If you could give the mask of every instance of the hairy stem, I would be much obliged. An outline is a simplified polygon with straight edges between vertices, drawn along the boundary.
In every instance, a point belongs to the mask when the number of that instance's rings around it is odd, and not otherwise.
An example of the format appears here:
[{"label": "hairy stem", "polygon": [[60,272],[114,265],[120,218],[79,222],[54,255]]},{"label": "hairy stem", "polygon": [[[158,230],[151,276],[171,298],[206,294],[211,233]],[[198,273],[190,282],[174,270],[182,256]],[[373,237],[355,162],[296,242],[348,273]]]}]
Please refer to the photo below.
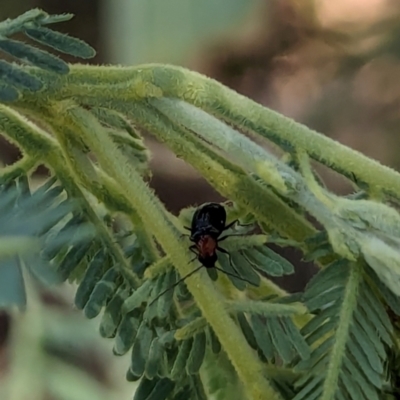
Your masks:
[{"label": "hairy stem", "polygon": [[[117,182],[123,186],[134,208],[140,212],[164,249],[173,260],[181,275],[185,275],[191,271],[189,250],[183,251],[179,232],[170,219],[159,201],[153,194],[137,172],[118,149],[95,118],[88,112],[78,107],[71,107],[67,108],[63,107],[63,118],[68,125],[75,126],[76,130],[95,152],[98,158]],[[267,398],[276,399],[280,398],[263,376],[261,363],[248,346],[241,332],[226,312],[220,296],[208,279],[205,274],[197,274],[186,282],[204,316],[211,325],[228,354],[244,385],[250,398],[259,400]]]},{"label": "hairy stem", "polygon": [[[245,97],[217,82],[198,73],[177,66],[151,64],[132,67],[102,66],[85,66],[79,65],[71,66],[71,73],[65,77],[61,76],[54,79],[54,76],[40,70],[33,70],[47,85],[47,94],[50,98],[61,99],[74,97],[78,102],[95,97],[100,104],[116,101],[136,101],[143,98],[168,97],[184,100],[241,129],[259,135],[272,141],[285,149],[290,148],[304,150],[315,160],[350,178],[367,183],[374,192],[388,192],[400,200],[400,176],[396,171],[368,158],[360,153],[345,146]],[[35,96],[26,91],[21,102],[35,104]]]}]

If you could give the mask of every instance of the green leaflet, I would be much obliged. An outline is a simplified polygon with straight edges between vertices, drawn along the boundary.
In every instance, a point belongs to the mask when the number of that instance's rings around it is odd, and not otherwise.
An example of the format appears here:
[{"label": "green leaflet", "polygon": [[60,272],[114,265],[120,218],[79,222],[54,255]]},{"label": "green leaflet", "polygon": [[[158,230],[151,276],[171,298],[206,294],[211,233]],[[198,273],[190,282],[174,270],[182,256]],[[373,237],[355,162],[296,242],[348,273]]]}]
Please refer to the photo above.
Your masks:
[{"label": "green leaflet", "polygon": [[283,379],[282,380],[278,379],[274,379],[273,378],[272,383],[274,387],[281,395],[284,399],[290,399],[294,398],[295,394],[291,386],[291,383],[287,382]]},{"label": "green leaflet", "polygon": [[192,348],[188,357],[186,366],[186,370],[189,375],[197,374],[201,366],[205,355],[206,347],[206,336],[204,331],[195,335],[193,341]]},{"label": "green leaflet", "polygon": [[[315,363],[315,359],[311,367],[305,372],[301,378],[294,382],[294,387],[297,388],[302,388],[312,380],[315,376],[322,375],[323,370],[325,372],[330,360],[329,356],[326,357],[320,357]],[[299,368],[296,367],[295,371],[299,371]],[[331,347],[332,343],[330,343]]]},{"label": "green leaflet", "polygon": [[[41,81],[35,77],[27,73],[16,65],[0,60],[0,74],[1,78],[7,80],[7,83],[18,88],[27,89],[32,91],[36,91],[40,90],[43,86]],[[1,48],[1,41],[0,39],[0,50]]]},{"label": "green leaflet", "polygon": [[293,274],[294,272],[294,266],[287,260],[283,257],[278,254],[268,247],[266,246],[262,246],[257,248],[258,251],[265,256],[270,259],[270,263],[274,262],[279,263],[283,271],[283,274],[286,275]]},{"label": "green leaflet", "polygon": [[238,311],[237,315],[237,319],[244,335],[246,339],[249,344],[253,349],[257,349],[257,343],[252,329],[244,313]]},{"label": "green leaflet", "polygon": [[[147,302],[147,306],[144,313],[144,318],[151,322],[158,317],[158,304],[162,299],[163,296],[160,296],[157,301],[152,303],[153,299],[157,297],[161,292],[165,282],[167,278],[167,274],[161,274],[151,281],[152,284],[149,291],[149,295],[145,294],[150,298],[142,298],[142,292],[139,292],[144,285],[141,286],[137,291],[136,295],[136,299],[139,299],[136,304],[136,307],[138,307],[145,301]],[[147,293],[147,289],[143,289],[143,293]],[[149,280],[145,283],[150,282]],[[131,303],[134,304],[134,302]]]},{"label": "green leaflet", "polygon": [[[351,326],[350,331],[353,337],[359,344],[361,348],[368,360],[371,365],[376,366],[377,372],[382,373],[383,371],[383,366],[381,362],[380,357],[379,351],[384,350],[381,342],[377,342],[380,344],[377,346],[367,337],[365,333],[360,327],[357,323],[356,323]],[[384,351],[380,353],[384,359],[386,355]]]},{"label": "green leaflet", "polygon": [[174,338],[175,331],[165,331],[164,327],[155,327],[156,335],[151,344],[145,367],[145,376],[151,380],[153,376],[164,377],[169,377],[178,353],[179,349]]},{"label": "green leaflet", "polygon": [[316,330],[319,329],[322,324],[323,323],[328,319],[336,316],[339,311],[340,307],[340,303],[335,303],[330,306],[328,306],[323,310],[318,312],[301,330],[302,336],[306,336],[312,333]]},{"label": "green leaflet", "polygon": [[167,331],[160,334],[159,332],[159,339],[161,344],[166,348],[171,348],[175,342],[175,335],[176,331],[174,330],[170,330],[172,331]]},{"label": "green leaflet", "polygon": [[382,378],[379,373],[375,369],[375,367],[371,365],[365,355],[362,351],[360,347],[354,340],[355,339],[350,339],[347,346],[347,349],[356,362],[358,366],[365,375],[369,381],[371,383],[379,389],[381,388],[382,384]]},{"label": "green leaflet", "polygon": [[240,276],[249,281],[255,286],[259,286],[261,279],[259,275],[251,266],[245,257],[241,254],[237,252],[233,252],[231,255],[232,263],[235,268],[238,272]]},{"label": "green leaflet", "polygon": [[[229,261],[229,259],[226,254],[218,254],[218,260],[221,267],[221,268],[229,273],[233,274],[237,274],[233,268]],[[244,282],[244,281],[229,275],[228,274],[228,278],[237,289],[243,291],[246,287],[246,282]]]},{"label": "green leaflet", "polygon": [[396,315],[400,316],[400,297],[394,295],[394,294],[387,286],[382,283],[376,274],[372,269],[368,268],[366,268],[366,270],[367,274],[371,277],[372,281],[376,286],[385,301],[392,310]]},{"label": "green leaflet", "polygon": [[311,279],[307,285],[305,290],[304,297],[306,299],[314,297],[318,294],[326,291],[336,286],[341,286],[345,283],[348,278],[349,270],[349,266],[347,260],[339,260],[330,264],[315,275]]},{"label": "green leaflet", "polygon": [[324,323],[318,326],[318,328],[313,331],[307,338],[306,341],[310,346],[314,344],[317,341],[321,339],[326,335],[331,332],[336,328],[338,321],[338,317],[335,316]]},{"label": "green leaflet", "polygon": [[287,317],[281,317],[280,320],[286,333],[286,337],[289,339],[295,349],[302,359],[308,359],[310,356],[310,349],[307,343],[296,327],[291,319]]},{"label": "green leaflet", "polygon": [[157,379],[150,380],[145,378],[142,378],[142,379],[136,391],[135,390],[134,400],[144,400],[148,399],[148,398],[155,387],[159,380]]},{"label": "green leaflet", "polygon": [[344,388],[345,390],[346,391],[347,391],[351,398],[358,399],[362,399],[363,397],[361,390],[354,380],[349,378],[346,373],[341,373],[339,378],[339,382],[343,385],[342,393]]},{"label": "green leaflet", "polygon": [[186,400],[190,399],[190,398],[192,391],[190,386],[188,385],[186,385],[183,389],[179,391],[174,395],[173,400]]},{"label": "green leaflet", "polygon": [[349,357],[345,357],[343,362],[345,369],[344,375],[350,374],[351,379],[355,381],[364,393],[366,398],[370,400],[379,400],[377,392],[366,378],[364,374],[354,365],[352,360],[349,359]]},{"label": "green leaflet", "polygon": [[161,287],[161,292],[167,290],[158,300],[156,303],[157,313],[157,317],[161,320],[167,318],[173,303],[174,290],[170,287],[176,282],[176,274],[174,269],[172,267],[167,273]]},{"label": "green leaflet", "polygon": [[193,375],[189,377],[192,382],[191,385],[193,393],[192,397],[193,397],[194,400],[208,400],[207,396],[204,390],[203,385],[200,379],[199,375]]},{"label": "green leaflet", "polygon": [[60,279],[54,268],[52,267],[51,263],[46,260],[43,260],[40,255],[34,252],[33,253],[29,252],[31,253],[23,255],[23,265],[29,268],[30,271],[37,280],[43,284],[49,286],[60,283]]},{"label": "green leaflet", "polygon": [[323,376],[322,375],[318,375],[315,377],[306,384],[297,394],[292,400],[309,400],[312,398],[319,398],[317,397],[321,395],[323,389],[322,388],[321,381],[323,380]]},{"label": "green leaflet", "polygon": [[167,378],[163,378],[159,380],[158,380],[154,388],[148,397],[144,398],[147,400],[166,400],[168,397],[172,392],[175,386],[174,382]]},{"label": "green leaflet", "polygon": [[332,336],[328,338],[324,341],[324,342],[311,352],[311,354],[309,358],[305,360],[300,361],[296,366],[295,369],[297,371],[306,371],[312,368],[319,360],[325,356],[325,354],[331,347],[334,342],[334,337]]},{"label": "green leaflet", "polygon": [[59,266],[57,270],[61,280],[64,281],[69,278],[73,271],[79,267],[79,265],[84,258],[92,247],[93,243],[89,242],[87,243],[83,243],[70,249]]},{"label": "green leaflet", "polygon": [[125,250],[125,254],[128,259],[130,256],[130,264],[134,273],[141,277],[146,269],[148,265],[146,261],[144,259],[142,250],[139,245],[137,240],[135,240],[134,244],[128,249]]},{"label": "green leaflet", "polygon": [[13,87],[3,82],[0,82],[0,100],[4,102],[11,102],[16,101],[19,97],[19,92]]},{"label": "green leaflet", "polygon": [[202,383],[207,390],[208,397],[209,399],[220,400],[228,399],[233,400],[241,400],[246,397],[243,392],[243,388],[235,370],[231,364],[225,352],[221,352],[218,356],[213,355],[208,352],[204,363],[204,367],[201,374]]},{"label": "green leaflet", "polygon": [[165,368],[162,369],[162,373],[161,373],[159,368],[158,375],[161,376],[165,376],[171,378],[171,373],[179,352],[179,346],[176,345],[170,348],[165,348],[164,357],[164,362]]},{"label": "green leaflet", "polygon": [[319,309],[323,308],[327,304],[341,300],[344,294],[344,287],[340,286],[334,287],[332,284],[333,288],[321,293],[314,297],[310,299],[306,299],[305,303],[308,309],[312,312]]},{"label": "green leaflet", "polygon": [[163,346],[159,339],[160,338],[155,337],[152,341],[149,352],[145,367],[145,376],[149,379],[153,379],[157,374],[159,368],[159,364],[161,361],[163,356],[164,350]]},{"label": "green leaflet", "polygon": [[294,267],[285,259],[265,246],[264,246],[251,249],[247,249],[242,252],[249,262],[253,267],[272,276],[281,276],[286,274],[290,274],[294,272]]},{"label": "green leaflet", "polygon": [[82,310],[85,306],[89,299],[96,285],[101,278],[105,270],[109,268],[110,261],[111,261],[104,249],[100,249],[95,255],[87,268],[84,276],[78,287],[75,297],[75,304],[77,308]]},{"label": "green leaflet", "polygon": [[271,363],[274,359],[274,349],[270,335],[268,330],[266,326],[262,321],[260,316],[252,314],[251,317],[251,324],[256,341],[258,346],[261,350],[267,360]]},{"label": "green leaflet", "polygon": [[278,354],[284,363],[287,364],[291,362],[293,358],[294,354],[292,345],[289,340],[285,340],[285,333],[280,322],[278,318],[268,318],[268,329],[270,333],[271,340]]},{"label": "green leaflet", "polygon": [[283,269],[279,262],[271,259],[255,249],[245,250],[241,253],[248,259],[249,263],[255,268],[268,274],[272,276],[283,276]]},{"label": "green leaflet", "polygon": [[191,352],[192,347],[193,343],[193,338],[189,338],[191,339],[184,340],[181,345],[180,345],[178,354],[172,369],[171,372],[171,379],[173,380],[177,380],[182,377],[183,372],[184,373],[187,361]]},{"label": "green leaflet", "polygon": [[345,397],[345,392],[344,394],[342,390],[337,390],[335,396],[336,394],[336,398],[339,400],[347,400],[347,397]]},{"label": "green leaflet", "polygon": [[378,331],[372,323],[368,321],[368,317],[361,310],[359,306],[355,311],[354,315],[356,323],[355,325],[355,329],[362,330],[362,334],[364,333],[373,344],[376,350],[381,357],[384,357],[386,354],[383,343],[381,341],[381,337]]},{"label": "green leaflet", "polygon": [[117,291],[108,303],[106,307],[103,315],[101,320],[99,329],[101,336],[107,338],[114,337],[116,330],[120,323],[122,316],[121,309],[122,311],[122,306],[127,297],[128,297],[131,290],[123,285]]},{"label": "green leaflet", "polygon": [[27,36],[40,43],[53,48],[61,52],[85,59],[94,57],[96,53],[93,48],[83,41],[50,29],[45,27],[37,27],[30,27],[22,30]]},{"label": "green leaflet", "polygon": [[378,331],[380,336],[384,342],[390,346],[392,342],[391,334],[393,330],[393,328],[385,310],[380,301],[376,298],[372,292],[368,290],[368,286],[364,285],[364,289],[367,289],[367,291],[361,293],[360,304],[361,309],[362,309],[367,317]]},{"label": "green leaflet", "polygon": [[129,382],[134,382],[138,381],[141,377],[142,376],[138,376],[133,373],[130,368],[129,368],[126,373],[126,380]]},{"label": "green leaflet", "polygon": [[132,311],[140,306],[144,303],[148,303],[149,299],[148,297],[151,291],[155,281],[147,280],[136,290],[134,291],[132,295],[125,300],[122,308],[122,312],[125,313]]},{"label": "green leaflet", "polygon": [[60,74],[65,74],[69,72],[68,64],[59,58],[47,52],[22,42],[9,39],[2,39],[0,42],[0,50],[9,54],[19,59],[29,63],[39,68]]},{"label": "green leaflet", "polygon": [[187,301],[191,298],[191,294],[187,288],[187,287],[184,282],[182,282],[176,286],[174,291],[175,291],[177,299],[180,301]]},{"label": "green leaflet", "polygon": [[130,369],[135,376],[140,376],[144,373],[145,367],[153,337],[153,332],[151,328],[147,325],[146,321],[142,321],[136,335],[133,346],[131,356],[131,362]]},{"label": "green leaflet", "polygon": [[42,252],[43,256],[48,259],[51,260],[57,255],[66,244],[63,237],[67,235],[70,229],[76,229],[83,221],[82,214],[75,214],[69,220],[59,231],[55,233],[51,232],[46,236],[45,241],[45,245]]},{"label": "green leaflet", "polygon": [[117,280],[119,276],[118,270],[114,267],[112,267],[104,274],[100,281],[96,283],[96,285],[89,298],[85,306],[84,311],[86,317],[90,319],[96,317],[100,312],[102,308],[113,294],[117,287]]},{"label": "green leaflet", "polygon": [[116,355],[123,355],[127,353],[132,346],[135,340],[141,321],[141,314],[135,310],[124,315],[118,327],[115,337],[113,352]]},{"label": "green leaflet", "polygon": [[221,345],[218,339],[213,330],[210,326],[208,326],[207,333],[208,339],[208,343],[211,348],[211,349],[214,354],[218,354],[221,350]]}]

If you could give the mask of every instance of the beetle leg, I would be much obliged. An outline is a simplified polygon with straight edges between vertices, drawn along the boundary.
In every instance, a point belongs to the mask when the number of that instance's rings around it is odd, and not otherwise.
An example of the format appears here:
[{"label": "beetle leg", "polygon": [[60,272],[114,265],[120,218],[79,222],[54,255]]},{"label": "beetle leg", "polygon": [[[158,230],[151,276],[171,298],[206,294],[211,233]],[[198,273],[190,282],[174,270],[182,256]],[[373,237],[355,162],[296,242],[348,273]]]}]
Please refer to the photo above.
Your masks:
[{"label": "beetle leg", "polygon": [[227,230],[233,226],[234,225],[236,224],[234,223],[239,223],[239,220],[237,219],[233,221],[229,224],[224,227],[223,231]]},{"label": "beetle leg", "polygon": [[220,242],[226,239],[227,238],[234,236],[243,236],[243,237],[247,235],[243,234],[232,234],[230,235],[226,235],[221,238],[218,239],[218,242]]},{"label": "beetle leg", "polygon": [[224,227],[223,231],[227,230],[232,227],[236,224],[241,227],[245,227],[248,226],[253,225],[253,223],[247,224],[241,224],[238,219],[237,219],[233,221],[229,224]]},{"label": "beetle leg", "polygon": [[196,249],[196,245],[191,245],[189,248],[190,251],[196,255],[197,256],[193,258],[190,262],[190,263],[194,261],[198,256],[198,253],[194,250]]}]

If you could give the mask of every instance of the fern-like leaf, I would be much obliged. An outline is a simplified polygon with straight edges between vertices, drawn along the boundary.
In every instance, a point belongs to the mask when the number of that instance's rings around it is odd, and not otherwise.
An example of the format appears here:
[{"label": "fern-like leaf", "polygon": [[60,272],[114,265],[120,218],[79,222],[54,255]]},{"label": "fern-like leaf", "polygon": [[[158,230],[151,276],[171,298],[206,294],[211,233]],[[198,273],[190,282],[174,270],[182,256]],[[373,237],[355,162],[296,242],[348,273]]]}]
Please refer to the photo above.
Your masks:
[{"label": "fern-like leaf", "polygon": [[[36,9],[28,12],[12,20],[9,19],[0,23],[0,50],[16,59],[20,62],[25,64],[29,64],[45,70],[59,74],[67,74],[69,71],[69,66],[64,61],[44,50],[39,49],[31,45],[9,38],[15,34],[21,32],[33,40],[43,45],[67,54],[82,58],[92,58],[95,54],[94,49],[83,41],[52,30],[45,26],[43,26],[67,20],[73,17],[71,14],[57,15],[52,16],[40,10]],[[2,60],[0,64],[0,100],[5,101],[15,101],[19,96],[19,89],[25,89],[34,92],[42,89],[43,84],[35,75],[28,71],[22,69],[18,64],[6,62]]]},{"label": "fern-like leaf", "polygon": [[[20,176],[17,180],[0,185],[0,234],[3,244],[12,241],[12,246],[0,248],[0,302],[2,306],[9,306],[13,304],[24,305],[25,301],[23,280],[21,266],[26,266],[32,274],[45,283],[59,282],[60,278],[57,272],[57,262],[49,259],[48,255],[57,247],[56,255],[61,248],[79,246],[90,239],[93,231],[87,224],[81,223],[63,230],[63,235],[56,235],[73,217],[77,204],[67,199],[60,185],[54,185],[57,179],[51,178],[34,192],[30,192],[29,183],[26,176]],[[75,236],[74,242],[70,243],[73,236]]]},{"label": "fern-like leaf", "polygon": [[327,400],[347,398],[368,399],[378,399],[384,380],[384,361],[386,357],[386,346],[392,346],[392,327],[385,309],[373,283],[366,280],[366,270],[359,265],[342,261],[333,263],[318,274],[311,280],[304,295],[305,303],[311,312],[315,314],[314,318],[301,330],[307,341],[313,348],[310,359],[299,362],[295,368],[299,371],[304,371],[305,375],[296,382],[297,394],[295,400],[315,398]]}]

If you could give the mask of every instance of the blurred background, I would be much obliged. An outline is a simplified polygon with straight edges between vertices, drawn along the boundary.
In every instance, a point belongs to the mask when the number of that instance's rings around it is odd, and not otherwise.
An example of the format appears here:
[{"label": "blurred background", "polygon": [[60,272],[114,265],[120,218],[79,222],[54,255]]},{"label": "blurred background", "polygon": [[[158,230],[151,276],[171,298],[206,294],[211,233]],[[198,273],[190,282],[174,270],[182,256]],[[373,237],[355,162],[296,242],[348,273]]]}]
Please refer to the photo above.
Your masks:
[{"label": "blurred background", "polygon": [[[400,106],[400,2],[396,0],[249,0],[102,0],[80,1],[42,0],[1,0],[0,20],[14,17],[36,6],[51,14],[68,12],[76,15],[73,20],[59,25],[54,28],[85,40],[97,50],[97,56],[89,62],[97,64],[108,63],[130,65],[152,62],[178,64],[210,76],[258,102],[298,121],[395,169],[400,169],[400,159],[398,155]],[[222,199],[196,172],[151,138],[146,140],[153,153],[151,184],[169,210],[176,213],[183,207]],[[117,387],[130,393],[133,386],[124,382],[124,373],[117,374],[111,366],[118,362],[107,351],[101,358],[97,351],[87,354],[78,362],[100,381]],[[297,275],[283,282],[286,289],[293,291],[302,289],[312,273],[312,267],[301,265],[297,254],[284,254],[298,264]],[[346,194],[350,189],[343,180],[322,168],[320,173],[330,188],[337,193]],[[0,321],[0,370],[7,364],[2,357],[9,331],[8,318],[4,315]],[[6,165],[18,159],[18,150],[0,141],[0,160]],[[126,368],[129,360],[117,364]],[[64,299],[64,305],[69,303],[68,292]],[[93,354],[100,359],[93,363]],[[56,302],[52,297],[47,302]]]}]

